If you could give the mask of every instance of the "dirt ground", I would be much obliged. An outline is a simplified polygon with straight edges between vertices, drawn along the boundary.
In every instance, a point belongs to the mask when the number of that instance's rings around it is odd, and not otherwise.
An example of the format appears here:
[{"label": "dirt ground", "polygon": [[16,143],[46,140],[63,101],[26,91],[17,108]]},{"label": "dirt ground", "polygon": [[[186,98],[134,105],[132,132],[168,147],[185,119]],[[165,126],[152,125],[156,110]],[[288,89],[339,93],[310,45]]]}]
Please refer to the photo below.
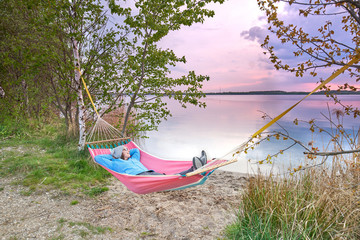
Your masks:
[{"label": "dirt ground", "polygon": [[225,226],[234,221],[242,192],[248,181],[248,176],[237,173],[228,172],[217,170],[212,174],[204,185],[180,191],[163,192],[144,195],[139,195],[128,191],[124,185],[113,177],[108,191],[95,198],[67,195],[55,190],[48,192],[34,193],[30,195],[24,194],[28,190],[21,186],[11,184],[15,179],[2,178],[0,185],[0,239],[122,239],[126,240],[133,239],[222,239]]}]

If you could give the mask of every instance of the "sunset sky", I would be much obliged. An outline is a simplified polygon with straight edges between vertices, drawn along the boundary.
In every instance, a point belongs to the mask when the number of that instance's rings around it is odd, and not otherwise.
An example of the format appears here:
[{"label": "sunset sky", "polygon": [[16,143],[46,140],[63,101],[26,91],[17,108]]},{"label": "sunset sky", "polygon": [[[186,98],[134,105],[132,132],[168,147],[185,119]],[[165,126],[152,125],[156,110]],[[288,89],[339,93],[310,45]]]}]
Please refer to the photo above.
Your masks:
[{"label": "sunset sky", "polygon": [[[210,8],[215,10],[215,17],[206,19],[205,24],[196,24],[190,27],[184,27],[179,31],[171,33],[161,41],[160,46],[164,48],[170,48],[179,56],[185,56],[187,60],[186,64],[179,65],[172,71],[175,76],[183,75],[193,69],[197,74],[201,74],[210,76],[210,81],[205,83],[203,88],[204,92],[235,91],[274,90],[297,91],[310,91],[314,88],[321,77],[325,79],[330,76],[330,71],[327,71],[322,74],[320,70],[318,77],[314,78],[307,75],[303,78],[297,78],[292,74],[281,71],[276,71],[268,59],[268,55],[263,55],[265,50],[260,47],[260,43],[268,33],[266,29],[266,20],[265,16],[259,9],[255,0],[247,1],[229,0],[222,4],[210,4]],[[296,24],[300,21],[304,22],[308,21],[308,25],[316,29],[313,25],[314,19],[309,18],[305,20],[299,17],[297,12],[291,12],[291,9],[282,9],[282,15],[288,20]],[[288,60],[295,61],[292,51],[285,45],[277,44],[278,49],[282,57]],[[340,84],[340,78],[333,81],[335,85]]]}]

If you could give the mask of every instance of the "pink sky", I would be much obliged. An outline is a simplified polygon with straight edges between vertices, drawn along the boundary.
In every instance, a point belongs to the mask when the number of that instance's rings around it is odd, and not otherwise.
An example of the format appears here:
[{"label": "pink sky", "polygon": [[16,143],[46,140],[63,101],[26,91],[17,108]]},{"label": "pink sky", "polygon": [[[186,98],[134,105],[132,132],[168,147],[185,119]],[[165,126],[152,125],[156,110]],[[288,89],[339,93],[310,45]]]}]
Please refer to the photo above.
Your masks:
[{"label": "pink sky", "polygon": [[[215,10],[215,16],[206,20],[203,24],[196,24],[190,27],[184,27],[179,31],[171,33],[159,44],[164,48],[170,48],[179,56],[185,56],[187,60],[186,64],[180,64],[172,70],[174,76],[178,76],[186,74],[189,70],[193,70],[198,74],[209,75],[211,81],[204,83],[204,92],[233,91],[280,90],[289,91],[311,91],[320,78],[305,77],[303,78],[295,78],[292,74],[281,71],[276,71],[267,58],[268,55],[263,54],[264,50],[260,46],[260,42],[264,36],[268,34],[266,30],[266,20],[263,13],[259,9],[255,0],[249,1],[229,0],[222,4],[213,4],[209,7]],[[284,48],[285,54],[291,57],[292,53]],[[326,73],[320,77],[326,78],[329,77],[330,73]],[[336,78],[333,83],[337,83]]]}]

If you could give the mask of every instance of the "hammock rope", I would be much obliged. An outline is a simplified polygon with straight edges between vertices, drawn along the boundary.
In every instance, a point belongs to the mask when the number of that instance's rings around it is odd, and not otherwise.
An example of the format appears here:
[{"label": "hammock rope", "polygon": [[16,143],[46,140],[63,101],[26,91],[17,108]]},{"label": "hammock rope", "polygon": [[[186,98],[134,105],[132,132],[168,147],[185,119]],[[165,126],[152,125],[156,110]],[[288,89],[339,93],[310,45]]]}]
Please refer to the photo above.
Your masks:
[{"label": "hammock rope", "polygon": [[96,142],[94,141],[100,142],[101,140],[106,141],[109,139],[117,139],[120,135],[122,138],[122,134],[120,131],[104,120],[102,118],[98,117],[96,122],[92,129],[91,130],[88,136],[88,142]]},{"label": "hammock rope", "polygon": [[314,93],[320,89],[333,80],[342,73],[348,68],[352,65],[358,62],[360,57],[360,52],[358,52],[352,60],[336,71],[329,77],[315,88],[315,89],[292,106],[283,112],[273,119],[268,123],[257,131],[252,135],[252,138],[254,138],[276,122],[280,119],[286,114],[294,108],[301,102]]},{"label": "hammock rope", "polygon": [[223,156],[225,156],[233,153],[234,156],[237,155],[242,152],[245,148],[253,139],[257,137],[264,131],[272,125],[278,121],[285,115],[299,104],[308,97],[320,89],[333,80],[338,76],[341,74],[352,65],[357,63],[360,59],[360,49],[355,56],[346,64],[339,69],[334,72],[333,74],[320,84],[312,91],[296,103],[274,118],[258,130],[253,134],[251,136],[249,139],[233,149]]}]

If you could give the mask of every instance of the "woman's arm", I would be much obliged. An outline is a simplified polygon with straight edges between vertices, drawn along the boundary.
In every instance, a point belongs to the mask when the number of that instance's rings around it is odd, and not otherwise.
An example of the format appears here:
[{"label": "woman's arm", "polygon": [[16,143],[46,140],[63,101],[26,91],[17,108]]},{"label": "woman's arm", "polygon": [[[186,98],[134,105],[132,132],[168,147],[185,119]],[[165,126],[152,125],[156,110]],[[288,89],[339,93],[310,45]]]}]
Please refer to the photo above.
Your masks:
[{"label": "woman's arm", "polygon": [[111,154],[101,154],[103,155],[99,155],[95,156],[94,160],[99,164],[109,169],[112,169],[113,165],[113,160],[114,160]]},{"label": "woman's arm", "polygon": [[135,148],[131,149],[130,150],[130,157],[134,159],[135,160],[141,161],[140,160],[140,153],[139,149]]}]

